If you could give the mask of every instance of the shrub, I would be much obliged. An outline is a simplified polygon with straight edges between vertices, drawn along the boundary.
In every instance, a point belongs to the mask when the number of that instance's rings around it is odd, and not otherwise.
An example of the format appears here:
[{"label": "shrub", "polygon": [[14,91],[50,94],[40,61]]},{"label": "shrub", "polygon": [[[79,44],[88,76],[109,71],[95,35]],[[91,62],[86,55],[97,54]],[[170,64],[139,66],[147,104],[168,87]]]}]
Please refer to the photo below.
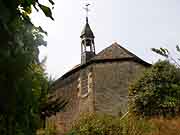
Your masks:
[{"label": "shrub", "polygon": [[79,121],[75,122],[72,129],[68,135],[122,135],[122,126],[120,125],[120,121],[116,118],[115,117],[103,114],[85,114],[83,115],[82,115]]},{"label": "shrub", "polygon": [[130,110],[131,112],[136,115],[145,116],[173,116],[179,114],[180,108],[180,69],[179,69],[175,66],[171,64],[167,61],[161,61],[152,66],[152,68],[146,71],[144,75],[131,86],[129,90],[130,96],[129,94],[130,100],[129,104]]},{"label": "shrub", "polygon": [[80,120],[76,122],[73,126],[71,130],[67,135],[144,135],[148,134],[151,130],[152,129],[150,124],[146,121],[142,119],[142,120],[137,119],[128,115],[129,116],[124,117],[124,119],[121,119],[121,117],[109,116],[110,115],[100,114],[84,114],[80,119]]}]

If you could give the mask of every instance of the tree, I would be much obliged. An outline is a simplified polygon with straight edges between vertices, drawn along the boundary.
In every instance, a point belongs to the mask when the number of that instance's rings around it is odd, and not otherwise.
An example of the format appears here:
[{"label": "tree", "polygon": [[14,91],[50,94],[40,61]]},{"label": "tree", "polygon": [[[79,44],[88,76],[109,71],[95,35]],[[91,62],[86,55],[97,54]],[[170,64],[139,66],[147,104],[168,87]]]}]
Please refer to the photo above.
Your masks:
[{"label": "tree", "polygon": [[42,68],[38,59],[38,52],[39,54],[38,46],[47,44],[43,40],[43,36],[39,32],[39,30],[32,25],[26,22],[21,22],[23,21],[17,19],[12,25],[16,25],[16,35],[13,37],[20,41],[19,43],[13,44],[9,47],[5,47],[0,49],[0,57],[1,55],[0,63],[0,93],[1,91],[0,100],[1,100],[0,105],[2,120],[4,122],[3,126],[0,130],[2,134],[6,135],[7,134],[29,134],[29,135],[33,134],[38,126],[39,116],[39,107],[43,92],[47,90],[47,78],[44,73],[44,69]]},{"label": "tree", "polygon": [[176,115],[180,113],[180,69],[175,66],[175,65],[171,64],[167,61],[160,61],[153,65],[152,68],[147,70],[142,77],[141,77],[131,86],[129,90],[130,96],[130,109],[134,114],[139,115],[144,117],[147,116],[172,116]]},{"label": "tree", "polygon": [[[43,11],[46,16],[51,18],[53,20],[55,19],[52,17],[52,13],[50,8],[44,5],[43,5],[37,0],[0,0],[0,10],[1,8],[0,17],[0,29],[1,33],[0,34],[1,38],[0,40],[1,44],[1,48],[3,46],[11,45],[17,42],[18,44],[18,40],[13,36],[17,33],[13,33],[14,29],[19,28],[15,27],[12,27],[12,23],[18,19],[22,21],[25,21],[30,23],[33,25],[30,20],[29,15],[30,14],[32,10],[32,5],[37,11],[40,9]],[[54,2],[51,0],[48,1],[53,5],[54,5]],[[40,26],[41,32],[44,32]]]},{"label": "tree", "polygon": [[[39,126],[40,110],[40,105],[45,97],[47,90],[48,86],[48,81],[40,62],[38,59],[39,51],[38,47],[41,45],[46,45],[46,43],[43,39],[44,34],[46,34],[41,27],[35,27],[31,22],[29,15],[33,5],[38,11],[38,7],[44,12],[46,16],[53,19],[52,14],[50,8],[40,4],[38,0],[25,0],[21,1],[17,0],[0,0],[0,6],[1,10],[0,15],[0,44],[1,42],[0,51],[0,114],[0,134],[5,135],[34,135],[36,130]],[[54,4],[52,0],[48,0],[53,4]]]}]

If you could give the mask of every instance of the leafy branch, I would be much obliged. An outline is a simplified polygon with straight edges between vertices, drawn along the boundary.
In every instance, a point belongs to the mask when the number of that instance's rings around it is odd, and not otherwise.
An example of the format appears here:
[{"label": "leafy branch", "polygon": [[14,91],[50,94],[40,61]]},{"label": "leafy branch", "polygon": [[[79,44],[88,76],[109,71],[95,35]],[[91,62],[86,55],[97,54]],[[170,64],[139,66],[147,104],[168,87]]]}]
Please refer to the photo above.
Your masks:
[{"label": "leafy branch", "polygon": [[[160,49],[152,48],[151,50],[156,53],[170,60],[171,61],[175,64],[176,64],[176,66],[180,67],[180,55],[179,58],[174,58],[173,56],[168,49],[164,48],[158,48]],[[176,50],[179,54],[180,52],[180,48],[177,44],[176,46]]]}]

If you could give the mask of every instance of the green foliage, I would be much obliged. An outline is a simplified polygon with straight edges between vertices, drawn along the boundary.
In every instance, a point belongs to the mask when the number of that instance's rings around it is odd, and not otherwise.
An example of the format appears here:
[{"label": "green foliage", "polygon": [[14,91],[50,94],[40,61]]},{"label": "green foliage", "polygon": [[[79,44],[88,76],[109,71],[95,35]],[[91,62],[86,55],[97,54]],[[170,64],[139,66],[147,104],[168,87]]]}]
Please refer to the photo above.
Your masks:
[{"label": "green foliage", "polygon": [[[176,47],[176,52],[178,53],[174,53],[174,51],[172,55],[171,53],[168,49],[164,48],[161,47],[160,49],[152,48],[152,51],[166,58],[171,61],[175,64],[176,64],[176,67],[177,65],[180,69],[180,56],[179,58],[180,54],[179,55],[180,51],[180,48],[177,44]],[[178,55],[176,58],[175,55]]]},{"label": "green foliage", "polygon": [[[31,22],[29,16],[33,5],[37,10],[40,3],[36,0],[0,0],[0,6],[1,10],[0,15],[0,44],[1,42],[0,51],[0,114],[0,135],[34,135],[36,130],[40,124],[40,108],[41,104],[45,101],[47,95],[48,89],[48,80],[45,74],[41,64],[38,59],[39,51],[38,47],[42,45],[46,46],[46,42],[43,39],[44,34],[48,34],[43,31],[41,27],[35,27]],[[49,11],[42,11],[49,15],[48,17],[52,18],[51,10],[47,7]],[[53,3],[52,1],[49,2]]]},{"label": "green foliage", "polygon": [[87,114],[82,116],[82,119],[81,119],[76,123],[71,131],[68,135],[100,135],[121,135],[122,133],[122,128],[119,122],[119,120],[111,116],[105,115],[91,114]]},{"label": "green foliage", "polygon": [[177,66],[171,64],[167,61],[160,61],[162,62],[158,62],[145,72],[143,76],[132,85],[129,90],[130,95],[130,109],[134,114],[144,116],[173,116],[177,114],[179,114],[180,108],[180,69],[176,67]]},{"label": "green foliage", "polygon": [[12,43],[4,45],[0,50],[0,84],[0,115],[2,122],[0,125],[0,134],[6,135],[24,135],[28,134],[29,135],[33,135],[40,124],[40,105],[43,100],[47,94],[48,81],[40,62],[39,63],[38,56],[39,52],[38,47],[41,45],[46,45],[43,39],[43,35],[40,33],[38,29],[28,22],[17,19],[12,22],[10,29],[13,34],[14,39],[16,39]]},{"label": "green foliage", "polygon": [[[0,37],[1,49],[3,45],[4,46],[9,46],[13,44],[15,47],[15,43],[19,43],[21,42],[20,40],[16,38],[16,30],[20,30],[19,27],[21,21],[33,25],[29,17],[30,14],[32,9],[32,6],[38,10],[39,9],[41,9],[48,18],[49,16],[52,20],[53,19],[51,9],[48,7],[42,4],[40,4],[38,0],[0,0],[0,10],[1,8],[0,17]],[[55,3],[51,0],[49,0],[50,2],[50,3],[54,4]],[[40,26],[39,29],[41,28],[41,32],[44,31]]]},{"label": "green foliage", "polygon": [[155,49],[157,48],[152,48],[152,51],[157,53],[158,54],[159,54],[167,58],[169,55],[169,51],[165,48]]},{"label": "green foliage", "polygon": [[53,20],[55,19],[52,17],[52,13],[50,8],[41,4],[39,4],[39,6],[46,16],[51,18]]},{"label": "green foliage", "polygon": [[36,135],[57,135],[57,132],[55,128],[47,128],[45,129],[38,129],[36,133]]},{"label": "green foliage", "polygon": [[56,133],[56,129],[52,128],[49,128],[45,129],[44,133],[45,132],[43,135],[58,135]]},{"label": "green foliage", "polygon": [[[51,9],[48,7],[42,4],[40,4],[38,0],[10,0],[8,1],[4,0],[0,0],[0,4],[2,8],[3,13],[2,11],[1,13],[2,15],[1,17],[2,21],[5,20],[12,20],[17,17],[22,17],[23,19],[27,19],[32,10],[32,5],[38,12],[38,8],[39,8],[43,11],[46,16],[52,18],[50,19],[54,18],[52,16]],[[53,0],[49,0],[49,1],[53,6],[54,4]],[[47,7],[45,8],[49,10],[46,10],[42,9],[42,7]],[[7,16],[10,17],[5,19],[5,15],[7,18]],[[6,21],[5,23],[7,23]]]},{"label": "green foliage", "polygon": [[122,119],[118,116],[113,116],[102,114],[84,114],[79,121],[78,120],[67,135],[108,135],[146,135],[151,132],[154,128],[153,125],[146,121],[142,119],[142,120],[137,119],[128,115]]}]

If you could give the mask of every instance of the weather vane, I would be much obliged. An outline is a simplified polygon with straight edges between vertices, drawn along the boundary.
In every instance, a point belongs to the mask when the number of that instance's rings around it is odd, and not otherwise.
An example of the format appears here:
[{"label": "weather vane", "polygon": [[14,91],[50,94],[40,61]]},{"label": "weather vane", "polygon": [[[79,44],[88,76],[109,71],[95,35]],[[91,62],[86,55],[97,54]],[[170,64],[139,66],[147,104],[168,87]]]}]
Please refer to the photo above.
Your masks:
[{"label": "weather vane", "polygon": [[88,17],[88,14],[90,10],[89,8],[90,4],[88,2],[85,6],[87,7],[83,8],[86,10],[86,17]]}]

